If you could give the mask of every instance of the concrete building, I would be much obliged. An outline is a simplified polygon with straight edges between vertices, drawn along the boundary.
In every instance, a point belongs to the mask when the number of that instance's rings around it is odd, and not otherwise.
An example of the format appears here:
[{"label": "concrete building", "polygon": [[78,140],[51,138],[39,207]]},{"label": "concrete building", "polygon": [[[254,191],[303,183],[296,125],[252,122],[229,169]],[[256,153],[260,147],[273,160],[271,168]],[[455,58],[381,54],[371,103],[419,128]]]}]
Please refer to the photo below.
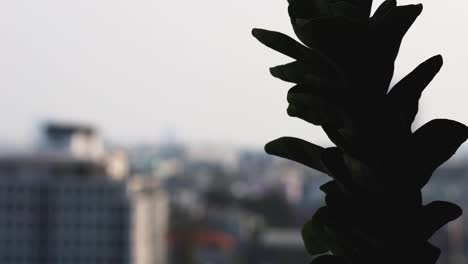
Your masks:
[{"label": "concrete building", "polygon": [[[20,263],[101,264],[166,264],[167,205],[166,196],[156,180],[129,177],[126,171],[124,156],[120,153],[117,157],[110,155],[103,149],[96,132],[89,127],[53,125],[46,127],[43,141],[39,152],[4,156],[0,158],[0,263]],[[43,142],[49,142],[50,146]]]},{"label": "concrete building", "polygon": [[34,181],[27,179],[7,179],[4,174],[0,180],[0,263],[129,263],[129,236],[131,232],[130,213],[130,202],[127,197],[124,185],[106,181],[91,181],[79,179],[69,179],[57,181],[51,178],[46,180]]},{"label": "concrete building", "polygon": [[97,130],[90,126],[81,124],[49,122],[44,125],[40,140],[40,148],[43,153],[59,153],[66,156],[93,158],[93,159],[102,158],[105,154],[104,144]]},{"label": "concrete building", "polygon": [[167,247],[166,242],[167,238],[168,216],[169,212],[168,207],[168,199],[165,192],[161,191],[159,183],[157,180],[151,178],[135,177],[130,181],[129,188],[131,194],[132,218],[131,248],[132,256],[132,263],[137,264],[152,264],[167,263]]}]

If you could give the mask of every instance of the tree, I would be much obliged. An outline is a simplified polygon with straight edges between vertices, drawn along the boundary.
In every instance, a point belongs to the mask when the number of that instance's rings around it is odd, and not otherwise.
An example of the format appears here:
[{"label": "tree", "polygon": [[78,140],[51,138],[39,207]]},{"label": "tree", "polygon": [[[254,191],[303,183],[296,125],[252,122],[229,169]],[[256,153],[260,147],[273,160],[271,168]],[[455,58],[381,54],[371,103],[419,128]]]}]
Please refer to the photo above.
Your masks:
[{"label": "tree", "polygon": [[394,63],[404,36],[422,10],[422,5],[397,6],[396,1],[387,0],[370,17],[372,0],[289,0],[288,10],[295,33],[303,44],[282,33],[255,28],[252,33],[263,44],[294,59],[291,63],[271,68],[270,73],[281,80],[296,84],[288,92],[288,114],[321,127],[337,147],[324,148],[297,138],[283,137],[269,143],[264,147],[267,153],[295,161],[328,174],[333,179],[319,188],[326,194],[325,203],[303,227],[302,234],[307,251],[313,255],[324,254],[314,260],[313,264],[332,263],[368,264],[373,263],[436,263],[441,251],[427,241],[439,228],[463,214],[461,208],[449,202],[437,201],[423,205],[421,189],[429,180],[435,170],[455,153],[458,148],[468,137],[468,128],[459,122],[443,119],[432,120],[415,131],[410,128],[418,111],[418,104],[421,94],[441,68],[443,61],[440,55],[428,59],[389,90],[394,70]]}]

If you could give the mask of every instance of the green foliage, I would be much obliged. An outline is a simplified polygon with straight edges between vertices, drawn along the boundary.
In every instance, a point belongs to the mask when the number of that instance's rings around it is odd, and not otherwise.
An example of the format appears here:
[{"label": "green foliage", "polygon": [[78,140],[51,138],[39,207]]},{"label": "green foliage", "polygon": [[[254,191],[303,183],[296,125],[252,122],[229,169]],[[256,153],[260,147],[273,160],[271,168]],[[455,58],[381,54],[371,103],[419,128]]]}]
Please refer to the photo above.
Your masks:
[{"label": "green foliage", "polygon": [[424,62],[391,89],[390,84],[394,71],[394,63],[404,36],[422,11],[422,5],[397,6],[396,1],[387,0],[370,16],[372,0],[289,0],[288,10],[293,28],[301,43],[282,33],[255,28],[252,33],[263,44],[292,58],[293,62],[271,68],[270,73],[278,79],[296,84],[287,92],[288,114],[323,128],[336,147],[324,148],[297,138],[284,137],[268,143],[265,148],[267,153],[295,161],[328,174],[333,180],[320,188],[325,194],[326,206],[318,210],[309,222],[305,224],[302,234],[307,251],[312,255],[328,253],[315,259],[314,264],[348,263],[352,264],[412,262],[425,264],[436,263],[440,250],[426,242],[439,228],[460,216],[463,211],[458,206],[447,202],[434,202],[427,205],[422,204],[421,190],[438,167],[452,156],[468,137],[468,127],[455,121],[442,119],[433,120],[413,132],[411,128],[418,111],[419,100],[424,90],[440,70],[444,61],[440,55],[431,58]]}]

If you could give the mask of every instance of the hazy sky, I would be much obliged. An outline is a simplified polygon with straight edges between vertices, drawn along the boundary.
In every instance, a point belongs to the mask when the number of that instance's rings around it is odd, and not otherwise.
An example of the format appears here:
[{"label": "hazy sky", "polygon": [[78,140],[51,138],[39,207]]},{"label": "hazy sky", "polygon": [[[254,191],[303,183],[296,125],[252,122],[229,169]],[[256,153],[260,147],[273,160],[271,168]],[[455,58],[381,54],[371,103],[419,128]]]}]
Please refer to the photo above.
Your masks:
[{"label": "hazy sky", "polygon": [[[291,85],[275,79],[268,74],[268,67],[289,62],[289,58],[278,54],[257,43],[250,33],[251,27],[262,27],[292,34],[286,10],[287,0],[186,0],[172,1],[150,0],[5,0],[0,3],[0,140],[18,143],[27,142],[39,120],[50,119],[84,121],[96,124],[109,139],[120,142],[157,141],[167,130],[173,130],[179,138],[190,141],[216,141],[232,143],[261,145],[270,140],[283,135],[299,136],[314,141],[325,141],[321,130],[286,115],[286,92]],[[444,55],[445,66],[424,95],[421,122],[437,117],[453,118],[468,124],[467,90],[468,32],[468,2],[464,0],[429,0],[424,2],[425,10],[405,39],[397,64],[396,79],[400,78],[425,59],[440,53]],[[414,2],[400,0],[401,5]]]}]

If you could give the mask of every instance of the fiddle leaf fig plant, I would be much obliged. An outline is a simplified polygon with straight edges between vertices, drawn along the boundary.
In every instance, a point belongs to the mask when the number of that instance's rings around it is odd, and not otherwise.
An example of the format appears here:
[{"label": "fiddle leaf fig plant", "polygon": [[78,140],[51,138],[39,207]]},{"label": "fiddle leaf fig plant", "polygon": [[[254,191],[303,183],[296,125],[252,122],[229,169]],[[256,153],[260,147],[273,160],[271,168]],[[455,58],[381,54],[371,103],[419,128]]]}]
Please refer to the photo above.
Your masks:
[{"label": "fiddle leaf fig plant", "polygon": [[436,169],[453,155],[468,136],[468,128],[459,122],[445,119],[432,120],[415,131],[411,130],[422,93],[442,67],[443,59],[439,54],[425,61],[395,85],[390,87],[394,72],[394,64],[403,38],[423,9],[421,4],[398,6],[395,0],[387,0],[371,15],[372,0],[289,0],[288,11],[294,31],[300,42],[282,33],[261,29],[253,29],[253,36],[266,46],[294,59],[289,63],[271,68],[270,72],[275,78],[295,84],[287,93],[289,115],[321,127],[336,147],[324,148],[298,138],[282,137],[269,143],[264,147],[267,153],[295,161],[329,175],[333,179],[319,188],[325,193],[325,203],[303,227],[302,234],[306,249],[312,255],[320,255],[311,263],[316,264],[436,263],[441,251],[427,241],[439,229],[462,214],[461,208],[449,202],[437,201],[423,205],[421,190],[427,183]]}]

